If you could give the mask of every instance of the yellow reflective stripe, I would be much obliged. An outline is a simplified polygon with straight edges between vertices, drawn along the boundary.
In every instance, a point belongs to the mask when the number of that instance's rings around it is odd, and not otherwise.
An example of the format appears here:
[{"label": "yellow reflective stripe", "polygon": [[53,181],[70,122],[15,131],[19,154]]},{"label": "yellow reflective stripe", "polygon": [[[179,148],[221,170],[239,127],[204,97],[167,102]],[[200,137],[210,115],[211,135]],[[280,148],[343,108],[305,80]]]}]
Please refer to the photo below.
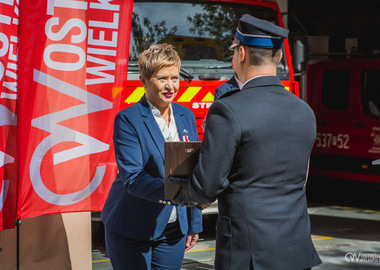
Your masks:
[{"label": "yellow reflective stripe", "polygon": [[198,252],[207,251],[212,251],[216,249],[217,248],[208,248],[206,249],[191,250],[184,252],[186,253]]},{"label": "yellow reflective stripe", "polygon": [[137,87],[133,92],[125,101],[125,103],[135,103],[139,101],[143,95],[144,95],[145,91],[144,87]]},{"label": "yellow reflective stripe", "polygon": [[289,86],[285,86],[285,89],[288,91],[290,91],[290,87]]},{"label": "yellow reflective stripe", "polygon": [[202,99],[202,102],[213,102],[214,100],[214,96],[211,92],[207,92],[209,93]]},{"label": "yellow reflective stripe", "polygon": [[325,236],[317,235],[312,235],[312,241],[318,240],[322,240],[331,239],[334,237]]},{"label": "yellow reflective stripe", "polygon": [[190,102],[194,97],[201,89],[203,87],[188,87],[186,90],[177,101],[178,102]]}]

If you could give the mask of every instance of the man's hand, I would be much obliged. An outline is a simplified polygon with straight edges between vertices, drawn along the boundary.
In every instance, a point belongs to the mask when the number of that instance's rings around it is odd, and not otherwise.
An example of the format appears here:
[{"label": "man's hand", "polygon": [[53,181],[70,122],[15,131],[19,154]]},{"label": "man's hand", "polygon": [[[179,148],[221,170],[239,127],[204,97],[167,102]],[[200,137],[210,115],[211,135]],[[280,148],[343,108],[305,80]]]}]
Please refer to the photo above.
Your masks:
[{"label": "man's hand", "polygon": [[207,203],[205,204],[200,204],[197,206],[196,207],[197,209],[202,210],[203,210],[209,207],[212,203]]},{"label": "man's hand", "polygon": [[181,185],[181,190],[179,194],[178,194],[176,198],[174,198],[173,202],[178,205],[185,206],[194,207],[198,205],[198,204],[191,196],[188,192],[188,179],[186,178],[181,178],[170,176],[168,180],[175,183],[180,183]]},{"label": "man's hand", "polygon": [[200,204],[194,200],[188,192],[188,179],[186,178],[182,178],[170,176],[168,180],[175,183],[180,183],[181,185],[181,190],[179,194],[178,194],[176,198],[174,198],[173,203],[178,205],[197,208],[199,210],[203,210],[209,207],[212,203]]},{"label": "man's hand", "polygon": [[196,243],[198,241],[199,237],[198,233],[194,233],[196,234],[188,234],[187,237],[186,241],[185,250],[186,251],[190,250]]}]

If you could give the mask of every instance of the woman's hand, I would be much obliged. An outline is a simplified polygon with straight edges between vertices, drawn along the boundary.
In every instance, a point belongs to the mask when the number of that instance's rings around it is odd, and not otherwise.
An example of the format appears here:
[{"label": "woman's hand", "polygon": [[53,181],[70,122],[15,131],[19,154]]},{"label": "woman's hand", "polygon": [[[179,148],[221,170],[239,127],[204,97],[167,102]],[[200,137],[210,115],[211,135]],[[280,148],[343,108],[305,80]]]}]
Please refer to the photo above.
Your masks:
[{"label": "woman's hand", "polygon": [[187,237],[186,241],[185,250],[186,251],[190,250],[196,243],[199,238],[199,234],[198,233],[194,233],[192,234],[188,234]]}]

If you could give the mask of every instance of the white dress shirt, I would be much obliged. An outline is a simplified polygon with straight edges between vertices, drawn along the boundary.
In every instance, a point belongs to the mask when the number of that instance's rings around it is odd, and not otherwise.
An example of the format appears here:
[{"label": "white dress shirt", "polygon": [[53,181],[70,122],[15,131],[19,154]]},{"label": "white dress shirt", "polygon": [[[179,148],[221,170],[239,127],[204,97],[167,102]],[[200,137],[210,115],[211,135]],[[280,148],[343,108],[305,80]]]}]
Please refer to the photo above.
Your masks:
[{"label": "white dress shirt", "polygon": [[[169,127],[166,123],[159,110],[153,105],[148,101],[148,103],[158,125],[165,140],[166,141],[180,141],[180,139],[173,112],[171,104],[170,105],[170,120]],[[175,206],[174,206],[168,222],[169,223],[175,222],[177,219],[177,210]]]},{"label": "white dress shirt", "polygon": [[243,85],[243,84],[236,76],[235,74],[234,77],[237,83],[240,90],[242,89]]}]

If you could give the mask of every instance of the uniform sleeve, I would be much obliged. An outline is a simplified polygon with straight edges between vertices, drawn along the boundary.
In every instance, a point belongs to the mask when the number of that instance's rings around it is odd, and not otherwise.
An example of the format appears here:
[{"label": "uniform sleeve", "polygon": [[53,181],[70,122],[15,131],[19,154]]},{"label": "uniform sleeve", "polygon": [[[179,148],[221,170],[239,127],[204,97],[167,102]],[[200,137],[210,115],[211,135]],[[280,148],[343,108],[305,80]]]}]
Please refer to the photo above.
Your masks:
[{"label": "uniform sleeve", "polygon": [[[132,124],[130,123],[125,115],[119,114],[115,117],[114,134],[114,142],[115,154],[120,176],[125,187],[129,193],[137,197],[156,202],[164,198],[164,179],[160,178],[155,178],[146,172],[144,170],[143,159],[143,155],[137,133]],[[157,166],[161,166],[158,163]]]},{"label": "uniform sleeve", "polygon": [[216,101],[222,94],[221,86],[217,87],[219,88],[216,88],[214,97]]},{"label": "uniform sleeve", "polygon": [[[194,233],[199,233],[203,231],[202,220],[202,213],[201,211],[197,209],[192,207],[188,207],[187,209],[188,227],[188,232],[189,234]],[[189,114],[187,118],[189,122],[189,127],[191,127],[191,137],[192,141],[199,141],[199,139],[196,124],[196,120],[193,112],[189,110]]]},{"label": "uniform sleeve", "polygon": [[187,210],[188,221],[189,229],[188,233],[199,233],[203,231],[202,220],[202,214],[201,210],[199,210],[193,207],[188,207]]},{"label": "uniform sleeve", "polygon": [[241,132],[241,128],[240,124],[237,120],[234,113],[230,107],[221,101],[215,101],[209,110],[206,121],[206,128],[202,144],[198,163],[189,180],[189,192],[194,199],[201,203],[213,202],[221,192],[222,193],[228,187],[229,183],[228,177],[232,165],[236,150],[240,140]]}]

